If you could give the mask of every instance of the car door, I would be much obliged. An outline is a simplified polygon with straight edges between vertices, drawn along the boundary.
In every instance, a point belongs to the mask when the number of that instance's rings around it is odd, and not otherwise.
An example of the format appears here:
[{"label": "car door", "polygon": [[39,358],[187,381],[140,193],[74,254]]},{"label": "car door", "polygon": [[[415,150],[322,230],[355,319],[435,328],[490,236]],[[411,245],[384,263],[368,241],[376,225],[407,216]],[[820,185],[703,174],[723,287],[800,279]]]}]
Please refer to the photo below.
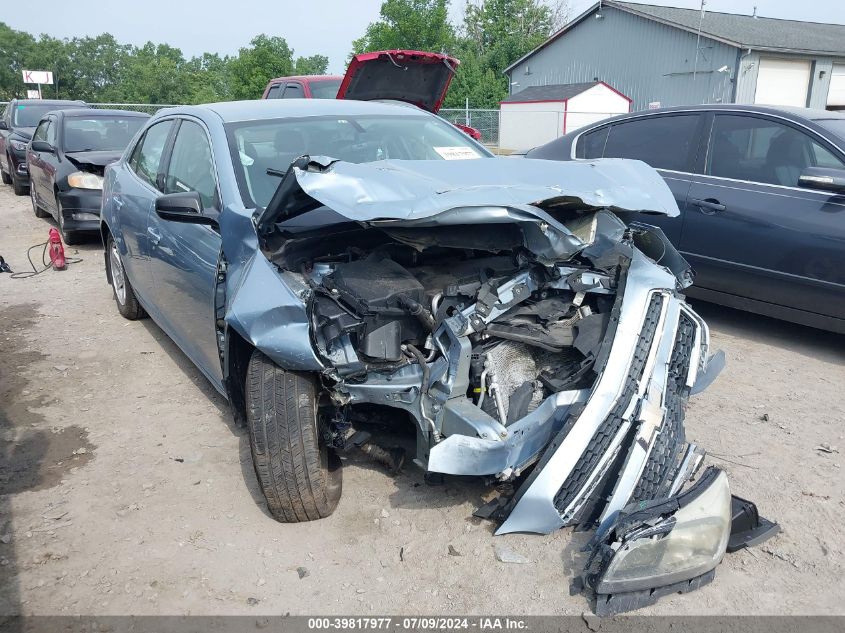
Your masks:
[{"label": "car door", "polygon": [[[154,211],[150,217],[148,233],[150,242],[150,262],[154,285],[154,301],[163,316],[160,324],[180,347],[216,385],[222,385],[222,376],[216,337],[215,314],[213,301],[217,266],[221,245],[219,230],[208,226],[163,220]],[[216,217],[219,212],[219,198],[216,172],[209,138],[205,128],[198,120],[185,118],[180,120],[174,141],[165,160],[163,193],[199,192],[203,205],[203,213]]]},{"label": "car door", "polygon": [[59,120],[56,115],[48,116],[49,124],[46,131],[46,141],[54,149],[54,153],[41,153],[39,160],[41,175],[39,179],[40,194],[43,206],[51,212],[58,222],[58,204],[55,194],[56,174],[60,158],[59,129]]},{"label": "car door", "polygon": [[154,312],[152,276],[149,267],[149,253],[148,224],[155,200],[163,191],[161,173],[162,165],[161,160],[174,127],[174,119],[166,119],[150,126],[134,147],[126,164],[122,167],[123,173],[116,178],[110,203],[114,205],[119,219],[119,246],[122,251],[123,263],[135,291],[145,308]]},{"label": "car door", "polygon": [[843,157],[837,149],[807,128],[782,118],[748,113],[716,113],[711,117],[708,147],[701,175],[696,176],[689,192],[688,207],[680,248],[697,270],[696,285],[706,289],[830,316],[845,317],[845,197],[834,193],[798,187],[798,176],[808,167],[845,168]]},{"label": "car door", "polygon": [[680,240],[687,197],[692,180],[692,172],[699,150],[704,115],[698,112],[687,112],[649,115],[620,121],[591,131],[579,137],[576,143],[576,158],[620,158],[637,159],[647,163],[659,172],[671,190],[682,215],[675,218],[650,214],[621,214],[625,222],[635,220],[659,226],[676,247]]},{"label": "car door", "polygon": [[[27,161],[30,179],[31,194],[43,208],[51,209],[52,205],[45,204],[43,176],[43,152],[39,152],[32,149],[31,144],[27,152]],[[32,141],[42,141],[47,142],[47,131],[50,126],[51,122],[50,118],[45,118],[40,121],[32,137]]]}]

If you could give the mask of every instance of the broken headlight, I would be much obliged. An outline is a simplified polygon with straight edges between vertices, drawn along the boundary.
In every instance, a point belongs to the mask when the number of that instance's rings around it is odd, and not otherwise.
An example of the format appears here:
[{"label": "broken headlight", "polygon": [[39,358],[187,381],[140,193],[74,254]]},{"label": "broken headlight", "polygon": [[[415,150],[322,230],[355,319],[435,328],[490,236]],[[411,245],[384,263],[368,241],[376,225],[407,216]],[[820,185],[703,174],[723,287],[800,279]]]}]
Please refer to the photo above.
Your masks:
[{"label": "broken headlight", "polygon": [[95,174],[81,171],[77,171],[69,175],[67,180],[69,187],[81,189],[90,189],[94,190],[98,189],[102,189],[103,183],[103,178]]},{"label": "broken headlight", "polygon": [[633,512],[623,512],[604,549],[605,554],[603,568],[592,583],[597,594],[613,594],[662,587],[698,577],[714,569],[725,553],[731,528],[731,495],[725,472],[710,467],[695,485],[681,495],[652,504],[643,509],[633,508]]}]

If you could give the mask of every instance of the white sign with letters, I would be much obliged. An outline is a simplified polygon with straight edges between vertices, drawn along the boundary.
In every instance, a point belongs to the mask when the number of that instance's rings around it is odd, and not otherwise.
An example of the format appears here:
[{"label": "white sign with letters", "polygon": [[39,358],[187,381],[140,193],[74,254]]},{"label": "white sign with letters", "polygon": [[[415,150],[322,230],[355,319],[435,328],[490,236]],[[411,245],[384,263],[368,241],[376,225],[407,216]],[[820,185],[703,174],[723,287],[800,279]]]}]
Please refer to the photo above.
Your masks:
[{"label": "white sign with letters", "polygon": [[30,99],[40,99],[41,97],[39,90],[27,90],[27,98]]},{"label": "white sign with letters", "polygon": [[53,73],[50,71],[44,71],[22,70],[23,82],[31,84],[53,84]]}]

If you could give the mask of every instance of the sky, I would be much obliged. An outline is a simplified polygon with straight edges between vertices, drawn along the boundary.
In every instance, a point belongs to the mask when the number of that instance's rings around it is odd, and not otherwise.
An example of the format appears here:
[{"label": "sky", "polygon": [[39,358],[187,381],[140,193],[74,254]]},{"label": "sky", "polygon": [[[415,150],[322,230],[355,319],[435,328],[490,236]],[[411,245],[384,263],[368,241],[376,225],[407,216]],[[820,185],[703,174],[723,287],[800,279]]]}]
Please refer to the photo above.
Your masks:
[{"label": "sky", "polygon": [[[377,19],[382,0],[319,0],[312,2],[281,0],[147,0],[140,2],[121,0],[102,0],[83,9],[64,0],[41,0],[33,5],[19,4],[17,10],[6,12],[0,19],[16,29],[66,38],[110,32],[121,42],[141,45],[147,41],[166,43],[181,49],[187,57],[207,52],[234,54],[260,32],[284,37],[297,55],[326,54],[330,58],[329,73],[343,73],[352,41],[363,34],[368,23]],[[751,14],[756,4],[760,16],[845,24],[845,0],[707,0],[707,10]],[[700,0],[651,0],[651,4],[696,8],[700,8]],[[574,17],[591,6],[595,0],[569,0],[570,16]],[[465,0],[452,0],[451,15],[456,22],[461,20]]]}]

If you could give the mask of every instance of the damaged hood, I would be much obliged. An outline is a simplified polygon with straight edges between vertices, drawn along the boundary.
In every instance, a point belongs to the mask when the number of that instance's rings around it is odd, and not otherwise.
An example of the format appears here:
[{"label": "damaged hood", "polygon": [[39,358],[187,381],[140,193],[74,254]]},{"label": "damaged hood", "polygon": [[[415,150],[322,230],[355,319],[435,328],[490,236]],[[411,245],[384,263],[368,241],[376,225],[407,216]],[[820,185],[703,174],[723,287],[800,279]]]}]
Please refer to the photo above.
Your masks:
[{"label": "damaged hood", "polygon": [[117,161],[122,154],[122,150],[118,151],[103,151],[94,150],[90,151],[86,151],[66,152],[65,155],[72,163],[80,167],[84,165],[90,165],[100,167],[104,167],[113,162]]},{"label": "damaged hood", "polygon": [[[259,229],[296,214],[291,200],[302,193],[350,220],[363,222],[386,221],[419,221],[446,213],[453,217],[466,214],[466,221],[483,219],[469,210],[482,208],[523,210],[534,214],[537,206],[550,207],[557,204],[575,207],[658,213],[673,217],[679,215],[678,207],[668,186],[654,169],[639,161],[621,159],[563,162],[527,159],[518,161],[491,159],[447,161],[416,161],[390,160],[361,164],[354,164],[322,157],[301,159],[292,166],[267,208],[258,213],[256,219]],[[487,221],[495,221],[493,213]],[[289,195],[280,195],[286,189]]]}]

